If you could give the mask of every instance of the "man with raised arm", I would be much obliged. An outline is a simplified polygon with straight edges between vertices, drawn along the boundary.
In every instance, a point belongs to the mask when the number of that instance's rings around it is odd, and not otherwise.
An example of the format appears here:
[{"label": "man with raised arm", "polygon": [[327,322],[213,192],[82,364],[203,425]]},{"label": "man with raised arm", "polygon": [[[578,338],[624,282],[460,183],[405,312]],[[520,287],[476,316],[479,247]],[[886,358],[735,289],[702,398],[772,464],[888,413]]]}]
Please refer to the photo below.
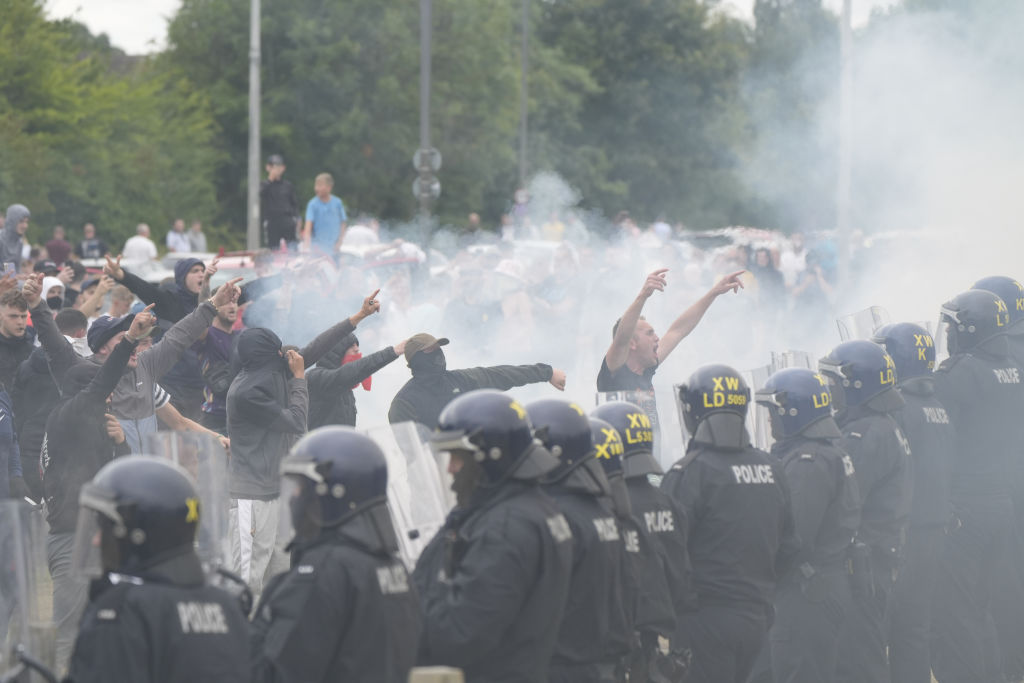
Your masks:
[{"label": "man with raised arm", "polygon": [[743,285],[739,277],[744,271],[740,270],[724,276],[704,295],[682,313],[672,324],[661,339],[655,332],[653,326],[644,319],[642,312],[647,299],[656,291],[665,291],[667,269],[661,268],[648,275],[640,292],[613,327],[613,340],[606,353],[597,380],[598,392],[623,391],[653,391],[653,376],[658,367],[687,335],[692,332],[716,298],[728,291],[738,292]]}]

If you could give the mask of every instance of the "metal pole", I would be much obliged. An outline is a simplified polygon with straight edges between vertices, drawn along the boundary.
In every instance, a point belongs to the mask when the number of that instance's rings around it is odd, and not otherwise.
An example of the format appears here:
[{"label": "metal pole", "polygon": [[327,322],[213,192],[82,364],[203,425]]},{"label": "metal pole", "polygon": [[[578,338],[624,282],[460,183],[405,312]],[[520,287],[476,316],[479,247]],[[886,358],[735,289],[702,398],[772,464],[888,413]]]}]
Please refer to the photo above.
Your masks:
[{"label": "metal pole", "polygon": [[850,260],[852,136],[853,111],[852,50],[852,29],[851,24],[852,0],[843,0],[840,22],[840,100],[839,123],[839,145],[836,208],[837,212],[838,254],[838,283],[840,287],[848,284]]},{"label": "metal pole", "polygon": [[[427,150],[431,149],[430,138],[430,94],[431,62],[432,0],[420,0],[420,150]],[[427,180],[430,170],[425,168],[420,171],[422,186],[419,198],[420,214],[424,222],[429,218],[431,197]]]},{"label": "metal pole", "polygon": [[251,0],[249,64],[250,68],[249,81],[249,134],[247,188],[247,249],[257,250],[261,244],[259,190],[260,178],[260,137],[261,123],[260,118],[261,110],[260,101],[261,95],[260,72],[261,60],[260,31],[261,15],[260,0]]},{"label": "metal pole", "polygon": [[521,55],[521,71],[519,153],[519,187],[526,187],[528,168],[527,152],[528,146],[528,81],[529,59],[529,32],[530,0],[522,0]]}]

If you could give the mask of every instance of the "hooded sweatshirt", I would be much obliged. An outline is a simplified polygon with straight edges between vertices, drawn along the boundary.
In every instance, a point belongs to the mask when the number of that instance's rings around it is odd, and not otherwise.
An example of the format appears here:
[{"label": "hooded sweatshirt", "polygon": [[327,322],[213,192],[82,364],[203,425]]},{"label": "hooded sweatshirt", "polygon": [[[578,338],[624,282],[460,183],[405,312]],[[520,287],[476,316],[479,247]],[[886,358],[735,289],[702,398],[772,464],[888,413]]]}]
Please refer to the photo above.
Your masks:
[{"label": "hooded sweatshirt", "polygon": [[[21,363],[28,359],[35,347],[36,331],[33,327],[26,327],[24,334],[20,337],[8,337],[0,334],[0,380],[2,387],[9,390],[13,386],[14,378]],[[52,322],[52,313],[46,306],[44,300],[40,315],[48,316]],[[38,325],[34,315],[33,322]]]},{"label": "hooded sweatshirt", "polygon": [[353,387],[397,358],[393,348],[389,346],[369,356],[347,363],[343,363],[344,352],[356,342],[355,335],[349,335],[319,361],[315,367],[306,373],[310,400],[309,430],[328,425],[340,425],[355,426],[357,411]]},{"label": "hooded sweatshirt", "polygon": [[28,208],[20,204],[13,204],[7,208],[5,227],[0,232],[0,262],[14,262],[16,272],[20,271],[22,258],[22,237],[17,231],[17,226],[23,219],[31,217]]},{"label": "hooded sweatshirt", "polygon": [[251,500],[271,500],[278,497],[280,489],[280,463],[291,448],[307,430],[308,397],[306,380],[292,377],[281,354],[282,344],[276,334],[266,328],[252,328],[240,333],[237,350],[242,369],[232,382],[227,395],[228,430],[232,440],[232,452],[229,468],[229,492],[232,497]]},{"label": "hooded sweatshirt", "polygon": [[[43,278],[42,285],[42,297],[52,304],[50,306],[51,311],[59,311],[62,307],[66,289],[64,283],[57,277],[49,276]],[[59,297],[60,301],[51,303],[49,299],[49,292],[54,287],[59,287],[60,291]]]},{"label": "hooded sweatshirt", "polygon": [[[26,483],[35,482],[38,477],[39,457],[44,435],[47,418],[60,399],[60,393],[50,373],[47,356],[44,349],[40,347],[35,349],[29,358],[19,367],[11,392],[14,409],[14,427],[17,434],[22,458],[22,470],[27,474]],[[41,492],[33,490],[38,496]],[[26,471],[31,467],[33,472]]]}]

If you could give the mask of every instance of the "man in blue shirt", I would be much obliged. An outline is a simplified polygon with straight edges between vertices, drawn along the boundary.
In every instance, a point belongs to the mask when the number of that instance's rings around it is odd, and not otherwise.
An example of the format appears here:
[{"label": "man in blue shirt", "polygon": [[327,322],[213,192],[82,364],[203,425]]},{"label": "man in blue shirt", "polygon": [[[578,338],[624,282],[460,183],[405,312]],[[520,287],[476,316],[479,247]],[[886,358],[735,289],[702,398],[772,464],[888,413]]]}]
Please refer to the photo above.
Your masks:
[{"label": "man in blue shirt", "polygon": [[332,176],[327,173],[320,173],[315,180],[315,196],[307,204],[303,234],[303,241],[308,245],[312,239],[313,245],[323,251],[330,253],[337,251],[343,241],[347,225],[347,218],[342,200],[331,194],[334,182]]}]

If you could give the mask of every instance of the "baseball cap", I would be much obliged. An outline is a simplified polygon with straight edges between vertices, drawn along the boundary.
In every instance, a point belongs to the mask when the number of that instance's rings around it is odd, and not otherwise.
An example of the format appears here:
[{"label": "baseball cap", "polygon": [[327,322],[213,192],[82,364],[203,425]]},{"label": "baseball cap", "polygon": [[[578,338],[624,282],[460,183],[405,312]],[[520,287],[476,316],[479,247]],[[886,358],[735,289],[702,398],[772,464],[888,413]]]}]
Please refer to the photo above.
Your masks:
[{"label": "baseball cap", "polygon": [[130,314],[120,317],[114,317],[106,315],[98,317],[89,328],[87,334],[87,339],[90,349],[95,353],[117,334],[129,329],[136,314]]},{"label": "baseball cap", "polygon": [[266,163],[269,165],[285,165],[284,157],[279,154],[271,154],[267,159]]},{"label": "baseball cap", "polygon": [[42,260],[36,262],[33,269],[35,273],[51,273],[55,275],[59,270],[57,264],[51,260]]},{"label": "baseball cap", "polygon": [[406,343],[405,348],[404,355],[407,362],[418,352],[433,347],[435,348],[449,344],[449,338],[438,338],[426,333],[418,333],[409,338]]}]

